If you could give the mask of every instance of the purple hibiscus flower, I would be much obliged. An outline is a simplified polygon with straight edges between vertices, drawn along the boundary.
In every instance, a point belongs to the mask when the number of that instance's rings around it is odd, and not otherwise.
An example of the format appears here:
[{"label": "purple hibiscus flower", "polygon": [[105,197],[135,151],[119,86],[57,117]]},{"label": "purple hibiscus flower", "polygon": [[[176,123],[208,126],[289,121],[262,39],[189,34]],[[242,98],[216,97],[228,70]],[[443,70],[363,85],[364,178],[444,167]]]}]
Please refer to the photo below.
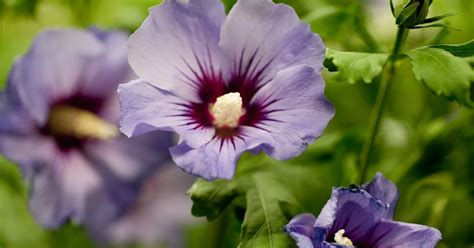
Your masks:
[{"label": "purple hibiscus flower", "polygon": [[83,31],[70,29],[55,29],[42,32],[35,39],[29,51],[16,62],[9,76],[6,90],[0,94],[0,153],[17,163],[30,186],[30,195],[29,206],[37,221],[44,226],[52,228],[57,227],[69,219],[93,227],[98,228],[118,216],[134,201],[142,181],[159,165],[171,160],[168,150],[172,143],[171,134],[157,133],[130,139],[118,133],[119,108],[116,90],[119,83],[129,81],[133,74],[127,62],[126,34],[119,32],[103,32],[97,29]]},{"label": "purple hibiscus flower", "polygon": [[302,153],[323,131],[334,114],[334,109],[324,96],[324,83],[321,74],[325,48],[320,38],[312,33],[308,25],[301,23],[293,9],[283,4],[275,4],[268,0],[239,0],[226,18],[222,2],[215,0],[190,0],[187,4],[174,0],[167,0],[161,5],[151,8],[149,16],[129,40],[129,63],[141,79],[119,86],[119,93],[122,114],[120,130],[130,137],[154,130],[174,131],[180,135],[180,143],[171,149],[173,160],[183,171],[212,180],[218,178],[232,179],[238,159],[245,151],[256,153],[262,151],[279,160],[289,159]]},{"label": "purple hibiscus flower", "polygon": [[326,204],[317,218],[310,214],[302,214],[295,217],[285,227],[286,232],[296,240],[298,247],[305,248],[328,248],[357,247],[386,248],[390,247],[417,248],[433,248],[441,238],[441,233],[436,229],[421,225],[399,222],[392,220],[399,194],[395,185],[386,179],[379,172],[371,182],[360,187],[354,186],[347,188],[334,188],[331,198]]}]

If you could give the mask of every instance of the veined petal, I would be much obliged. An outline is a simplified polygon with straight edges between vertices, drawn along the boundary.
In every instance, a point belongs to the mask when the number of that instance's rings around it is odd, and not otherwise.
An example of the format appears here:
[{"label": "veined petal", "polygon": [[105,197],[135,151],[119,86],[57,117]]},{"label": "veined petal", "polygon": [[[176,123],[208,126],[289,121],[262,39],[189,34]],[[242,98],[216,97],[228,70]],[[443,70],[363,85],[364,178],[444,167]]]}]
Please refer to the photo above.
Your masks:
[{"label": "veined petal", "polygon": [[136,80],[126,84],[120,85],[118,91],[121,104],[121,131],[128,136],[132,136],[147,132],[154,130],[175,131],[186,141],[189,146],[197,148],[209,142],[214,135],[215,131],[213,127],[203,127],[187,114],[189,110],[187,106],[189,103],[177,97],[171,93],[157,88],[146,82],[140,80]]},{"label": "veined petal", "polygon": [[324,57],[325,49],[324,45],[318,35],[312,33],[308,25],[301,22],[292,8],[283,4],[275,4],[268,0],[239,0],[232,9],[222,27],[220,45],[225,53],[231,60],[232,72],[236,74],[251,74],[250,78],[259,74],[259,79],[255,81],[260,84],[268,82],[275,74],[279,70],[292,66],[304,64],[314,68],[319,72],[322,70],[322,64]]},{"label": "veined petal", "polygon": [[345,230],[345,236],[352,240],[356,245],[360,242],[365,240],[365,238],[381,219],[386,216],[388,210],[388,206],[370,195],[365,190],[357,188],[338,188],[333,190],[331,198],[325,205],[317,219],[315,227],[328,228],[327,237],[333,238],[336,232],[342,229]]},{"label": "veined petal", "polygon": [[182,3],[176,0],[167,0],[162,4],[150,9],[150,14],[139,29],[132,35],[129,41],[129,62],[139,77],[162,89],[170,91],[188,100],[199,101],[196,90],[197,78],[204,73],[210,74],[219,72],[222,64],[218,45],[220,28],[225,19],[224,5],[218,0],[194,0],[187,3]]},{"label": "veined petal", "polygon": [[434,248],[441,239],[441,234],[439,230],[429,227],[421,225],[390,221],[391,220],[381,220],[377,225],[370,237],[368,243],[368,247],[391,247],[395,248],[410,247],[419,247]]},{"label": "veined petal", "polygon": [[324,96],[324,82],[321,76],[311,67],[303,65],[301,66],[295,66],[278,72],[273,80],[262,88],[255,96],[251,104],[261,106],[264,117],[262,121],[254,126],[257,128],[247,128],[249,135],[256,138],[261,139],[266,146],[265,151],[271,156],[281,160],[291,158],[297,156],[305,150],[308,144],[313,142],[316,138],[320,136],[334,114],[334,109]]},{"label": "veined petal", "polygon": [[208,143],[198,148],[192,148],[184,142],[170,149],[172,157],[175,162],[181,169],[190,174],[202,177],[208,180],[213,180],[221,178],[230,179],[233,177],[238,160],[240,156],[244,151],[252,149],[241,138],[225,139],[214,138]]},{"label": "veined petal", "polygon": [[398,188],[391,182],[384,177],[381,173],[377,173],[372,181],[362,186],[367,192],[376,198],[384,202],[389,204],[389,211],[387,214],[386,218],[393,219],[394,213],[399,196]]},{"label": "veined petal", "polygon": [[294,217],[285,227],[285,231],[296,241],[299,248],[314,248],[312,240],[313,238],[314,226],[316,219],[312,214],[301,214]]},{"label": "veined petal", "polygon": [[103,47],[97,39],[89,33],[77,30],[65,29],[56,29],[43,32],[36,37],[28,53],[17,61],[14,66],[11,73],[9,86],[15,90],[22,105],[27,110],[40,126],[44,125],[48,117],[50,106],[53,102],[70,95],[79,87],[78,82],[81,78],[85,65],[94,57],[98,55],[103,51]]}]

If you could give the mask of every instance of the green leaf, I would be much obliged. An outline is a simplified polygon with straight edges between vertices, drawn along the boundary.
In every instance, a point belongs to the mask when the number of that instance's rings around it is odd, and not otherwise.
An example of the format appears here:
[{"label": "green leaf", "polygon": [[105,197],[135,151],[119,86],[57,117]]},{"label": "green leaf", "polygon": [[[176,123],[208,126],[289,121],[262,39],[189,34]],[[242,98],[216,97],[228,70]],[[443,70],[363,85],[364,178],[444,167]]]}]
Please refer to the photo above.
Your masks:
[{"label": "green leaf", "polygon": [[204,180],[200,179],[196,181],[188,192],[188,193],[193,201],[192,214],[199,217],[206,216],[209,221],[216,219],[219,215],[239,194],[237,190],[238,184],[241,182],[237,181],[218,180],[211,183]]},{"label": "green leaf", "polygon": [[407,53],[411,60],[413,71],[416,79],[423,82],[430,89],[438,95],[441,95],[450,100],[455,100],[462,104],[472,108],[474,106],[474,102],[471,95],[471,83],[474,79],[474,72],[467,60],[455,56],[447,51],[440,49],[427,47],[414,50]]},{"label": "green leaf", "polygon": [[[254,186],[247,191],[247,209],[242,227],[241,240],[239,247],[243,248],[248,247],[287,247],[291,244],[288,237],[283,231],[283,226],[286,225],[291,217],[287,212],[289,207],[298,202],[294,197],[282,183],[280,179],[271,174],[263,174],[259,175],[253,175]],[[286,208],[281,206],[286,204]],[[292,207],[298,208],[297,205]]]},{"label": "green leaf", "polygon": [[456,13],[450,13],[442,15],[429,18],[425,19],[422,23],[423,24],[435,22],[449,17],[457,15]]},{"label": "green leaf", "polygon": [[389,54],[372,53],[350,52],[342,52],[330,49],[327,49],[326,54],[326,58],[324,65],[327,67],[329,71],[338,71],[337,80],[346,81],[352,84],[362,80],[367,83],[369,83],[382,72],[383,68],[389,57]]},{"label": "green leaf", "polygon": [[435,48],[442,49],[448,52],[457,57],[462,57],[462,58],[474,56],[474,40],[469,41],[463,44],[455,45],[434,45],[429,47]]}]

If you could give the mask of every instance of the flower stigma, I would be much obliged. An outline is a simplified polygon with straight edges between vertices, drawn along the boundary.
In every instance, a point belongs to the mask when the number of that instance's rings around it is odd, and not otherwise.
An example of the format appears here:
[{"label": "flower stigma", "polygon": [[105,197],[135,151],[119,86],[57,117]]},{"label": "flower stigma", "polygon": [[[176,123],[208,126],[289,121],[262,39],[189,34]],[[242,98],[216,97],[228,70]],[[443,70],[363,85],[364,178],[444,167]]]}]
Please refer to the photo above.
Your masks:
[{"label": "flower stigma", "polygon": [[353,245],[352,241],[348,238],[343,236],[345,232],[345,230],[343,229],[339,229],[335,234],[334,241],[335,239],[336,244],[340,244],[341,245],[353,247]]},{"label": "flower stigma", "polygon": [[219,128],[222,127],[227,127],[234,128],[238,126],[239,120],[245,110],[242,107],[242,99],[239,92],[233,92],[232,93],[228,93],[217,98],[215,103],[210,106],[210,111],[214,119],[213,122],[214,125]]},{"label": "flower stigma", "polygon": [[116,125],[107,122],[91,112],[75,107],[64,105],[57,105],[51,110],[47,125],[47,129],[52,135],[63,136],[68,136],[80,139],[92,138],[105,140],[117,137],[119,135],[119,131]]}]

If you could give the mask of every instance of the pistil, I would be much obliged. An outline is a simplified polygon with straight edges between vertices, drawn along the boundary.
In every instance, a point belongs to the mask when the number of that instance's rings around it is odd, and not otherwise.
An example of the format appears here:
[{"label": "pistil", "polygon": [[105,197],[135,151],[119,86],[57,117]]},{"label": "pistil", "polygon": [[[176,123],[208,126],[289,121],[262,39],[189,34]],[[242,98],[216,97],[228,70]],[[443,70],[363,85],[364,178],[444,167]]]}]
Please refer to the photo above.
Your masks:
[{"label": "pistil", "polygon": [[78,108],[66,105],[59,105],[52,108],[46,127],[50,135],[73,137],[79,139],[93,138],[94,139],[110,139],[119,136],[119,131],[116,125],[107,122],[91,112]]},{"label": "pistil", "polygon": [[238,126],[240,118],[244,112],[244,110],[242,107],[242,98],[238,92],[231,92],[233,93],[228,93],[217,98],[216,102],[210,106],[210,111],[214,119],[213,123],[217,128],[226,127],[234,128]]},{"label": "pistil", "polygon": [[346,246],[353,247],[353,242],[348,238],[343,236],[345,232],[345,230],[343,229],[341,229],[336,232],[334,239],[336,243],[337,244]]}]

